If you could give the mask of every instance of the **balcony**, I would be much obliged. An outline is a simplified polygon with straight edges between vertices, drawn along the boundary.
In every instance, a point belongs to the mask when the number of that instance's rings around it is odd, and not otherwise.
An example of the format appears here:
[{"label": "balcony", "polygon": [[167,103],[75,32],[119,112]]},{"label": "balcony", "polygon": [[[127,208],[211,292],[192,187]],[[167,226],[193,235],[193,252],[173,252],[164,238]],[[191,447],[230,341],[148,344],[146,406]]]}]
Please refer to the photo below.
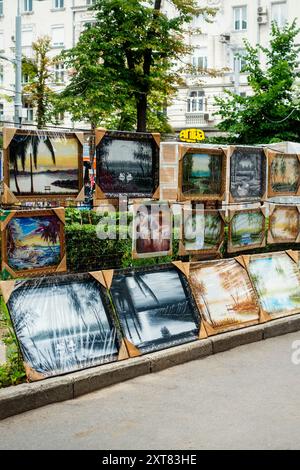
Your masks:
[{"label": "balcony", "polygon": [[208,123],[208,114],[206,113],[186,113],[185,116],[186,125],[189,126],[199,126],[204,125]]}]

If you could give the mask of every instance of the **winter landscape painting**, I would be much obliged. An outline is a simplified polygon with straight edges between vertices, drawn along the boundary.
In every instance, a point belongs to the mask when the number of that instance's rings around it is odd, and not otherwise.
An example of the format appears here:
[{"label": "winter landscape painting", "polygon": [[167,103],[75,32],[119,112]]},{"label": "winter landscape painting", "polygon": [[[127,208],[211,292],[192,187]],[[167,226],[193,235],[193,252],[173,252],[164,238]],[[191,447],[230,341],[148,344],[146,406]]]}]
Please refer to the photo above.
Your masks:
[{"label": "winter landscape painting", "polygon": [[290,257],[287,253],[280,252],[268,254],[251,256],[249,267],[249,272],[258,294],[261,307],[269,314],[273,317],[276,317],[300,312],[300,277],[297,265]]},{"label": "winter landscape painting", "polygon": [[161,267],[115,273],[111,288],[111,295],[126,338],[136,346],[142,352],[147,352],[172,346],[197,339],[199,328],[199,322],[197,314],[193,307],[192,298],[186,280],[181,272],[174,267]]},{"label": "winter landscape painting", "polygon": [[16,134],[12,140],[9,147],[9,186],[11,191],[20,196],[25,195],[53,195],[57,194],[70,195],[77,195],[80,189],[79,184],[79,143],[77,139],[72,137],[65,138],[34,134]]},{"label": "winter landscape painting", "polygon": [[182,162],[182,178],[181,187],[182,195],[186,198],[194,199],[203,196],[214,196],[216,197],[221,196],[222,188],[222,184],[223,152],[219,152],[205,153],[205,151],[198,152],[196,149],[192,151],[188,151],[183,157]]},{"label": "winter landscape painting", "polygon": [[231,219],[229,231],[229,250],[236,251],[246,249],[250,249],[261,246],[265,239],[265,218],[261,210],[250,210],[248,211],[244,211],[236,212]]},{"label": "winter landscape painting", "polygon": [[16,271],[28,271],[44,269],[58,266],[62,259],[63,251],[63,233],[64,228],[62,223],[55,213],[51,211],[49,215],[34,216],[29,213],[25,216],[20,216],[16,215],[7,225],[5,230],[6,250],[3,257],[7,263],[9,267]]},{"label": "winter landscape painting", "polygon": [[158,148],[151,135],[143,139],[130,137],[126,138],[114,137],[113,133],[105,136],[101,141],[97,148],[96,159],[96,181],[98,185],[107,197],[118,197],[119,194],[125,194],[134,197],[152,197],[155,190],[158,185],[158,172],[156,167],[158,166]]},{"label": "winter landscape painting", "polygon": [[238,328],[250,323],[258,322],[259,316],[259,306],[253,289],[246,270],[234,259],[227,259],[229,260],[214,261],[192,264],[189,279],[196,302],[204,318],[209,325],[217,330],[222,330],[234,327]]},{"label": "winter landscape painting", "polygon": [[268,242],[274,243],[295,242],[299,234],[299,212],[297,207],[287,206],[277,206],[272,213],[269,218],[269,233]]},{"label": "winter landscape painting", "polygon": [[74,276],[59,276],[52,278],[26,281],[16,286],[8,302],[8,306],[15,330],[27,368],[27,372],[31,380],[57,375],[94,366],[117,359],[118,349],[118,342],[115,328],[105,305],[105,295],[101,290],[101,286],[89,275],[78,275]]},{"label": "winter landscape painting", "polygon": [[271,162],[269,165],[269,196],[284,195],[291,195],[296,194],[299,186],[300,178],[300,163],[297,155],[289,154],[275,154],[271,152],[271,156],[269,156]]},{"label": "winter landscape painting", "polygon": [[234,200],[241,200],[245,201],[250,200],[258,200],[263,197],[265,193],[266,173],[266,161],[264,152],[262,148],[248,147],[235,147],[230,159],[230,191],[231,195]]}]

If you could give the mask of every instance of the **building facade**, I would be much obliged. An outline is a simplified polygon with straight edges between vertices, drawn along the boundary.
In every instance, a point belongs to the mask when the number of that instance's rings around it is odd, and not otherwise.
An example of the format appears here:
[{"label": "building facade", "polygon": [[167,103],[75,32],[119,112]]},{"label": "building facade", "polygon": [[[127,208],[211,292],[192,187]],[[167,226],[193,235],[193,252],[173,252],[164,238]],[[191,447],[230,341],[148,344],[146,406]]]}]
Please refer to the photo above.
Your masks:
[{"label": "building facade", "polygon": [[[226,69],[223,74],[214,78],[200,74],[187,75],[185,78],[186,86],[180,89],[167,111],[170,124],[175,131],[191,127],[200,127],[211,133],[219,120],[214,114],[216,110],[214,98],[223,94],[226,88],[241,94],[250,94],[251,90],[247,84],[247,75],[241,72],[243,64],[242,58],[244,47],[243,40],[247,39],[253,46],[257,43],[267,47],[272,20],[276,20],[280,26],[292,22],[296,17],[300,18],[300,0],[199,0],[199,5],[219,8],[213,23],[204,22],[203,18],[195,19],[192,26],[201,29],[201,33],[191,33],[186,36],[186,41],[195,48],[191,57],[182,58],[184,63],[194,65],[198,68],[219,70]],[[74,46],[85,26],[93,21],[93,12],[88,9],[96,0],[90,0],[0,0],[0,119],[8,123],[13,122],[14,110],[14,92],[15,72],[13,63],[5,59],[13,59],[15,52],[15,18],[19,1],[22,14],[22,54],[28,57],[32,56],[32,42],[42,36],[50,36],[52,46],[51,55],[56,56],[64,49]],[[64,87],[68,80],[68,72],[62,63],[54,66],[52,88],[58,91]],[[23,96],[23,123],[33,123],[35,118],[34,110]],[[83,123],[72,123],[68,115],[60,116],[61,124],[67,127],[77,126],[85,127]],[[163,0],[163,7],[169,15],[174,15],[174,8],[169,0]],[[28,79],[23,75],[23,84]]]}]

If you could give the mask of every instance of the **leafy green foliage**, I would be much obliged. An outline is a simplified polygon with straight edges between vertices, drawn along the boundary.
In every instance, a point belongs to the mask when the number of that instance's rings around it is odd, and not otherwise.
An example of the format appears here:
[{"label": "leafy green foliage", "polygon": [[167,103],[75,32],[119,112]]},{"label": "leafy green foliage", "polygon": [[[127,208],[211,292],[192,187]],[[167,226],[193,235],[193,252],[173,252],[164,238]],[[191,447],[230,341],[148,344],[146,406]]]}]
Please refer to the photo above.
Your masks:
[{"label": "leafy green foliage", "polygon": [[[243,70],[248,73],[248,81],[254,93],[250,96],[243,97],[226,90],[226,96],[215,100],[219,108],[217,114],[221,115],[222,121],[218,126],[220,130],[229,133],[228,139],[219,137],[213,141],[247,144],[264,143],[270,143],[283,140],[293,140],[298,141],[300,137],[300,114],[299,83],[300,75],[298,58],[300,50],[300,45],[296,43],[296,37],[300,30],[295,22],[280,29],[276,23],[272,23],[272,27],[269,49],[258,45],[253,47],[245,40],[246,55],[244,57],[246,64]],[[263,66],[262,54],[264,56],[267,67]]]}]

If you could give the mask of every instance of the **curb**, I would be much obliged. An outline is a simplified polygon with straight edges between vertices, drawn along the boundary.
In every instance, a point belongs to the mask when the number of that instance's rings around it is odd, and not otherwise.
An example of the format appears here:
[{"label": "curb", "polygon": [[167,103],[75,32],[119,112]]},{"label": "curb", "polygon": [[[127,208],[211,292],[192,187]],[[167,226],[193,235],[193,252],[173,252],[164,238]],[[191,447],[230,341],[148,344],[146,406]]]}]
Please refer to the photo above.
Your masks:
[{"label": "curb", "polygon": [[219,334],[211,337],[142,356],[117,363],[106,364],[85,370],[58,377],[50,378],[43,381],[13,386],[0,390],[0,420],[21,413],[47,405],[72,399],[133,378],[147,374],[158,372],[171,367],[237,347],[277,336],[300,331],[300,313],[293,316],[271,321],[267,323],[229,332]]}]

